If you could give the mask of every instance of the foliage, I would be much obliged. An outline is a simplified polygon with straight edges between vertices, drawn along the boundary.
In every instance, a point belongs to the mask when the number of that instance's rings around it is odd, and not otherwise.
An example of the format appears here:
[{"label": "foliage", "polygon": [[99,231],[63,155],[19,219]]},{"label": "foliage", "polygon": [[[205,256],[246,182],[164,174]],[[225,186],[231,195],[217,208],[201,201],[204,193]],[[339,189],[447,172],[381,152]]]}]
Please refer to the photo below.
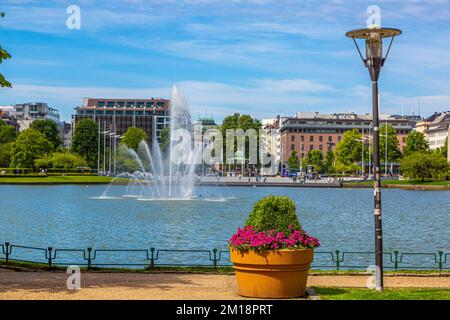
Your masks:
[{"label": "foliage", "polygon": [[[0,46],[0,64],[5,60],[11,58],[11,55],[4,49]],[[11,83],[7,81],[1,73],[0,74],[0,87],[7,87],[11,88]],[[6,15],[5,14],[4,12],[0,12],[0,18],[2,18]]]},{"label": "foliage", "polygon": [[46,139],[44,135],[35,129],[30,128],[21,132],[15,141],[12,146],[11,166],[17,168],[30,168],[34,167],[34,160],[50,153],[54,147],[50,141]]},{"label": "foliage", "polygon": [[132,172],[136,171],[140,169],[138,164],[135,159],[131,157],[128,151],[128,147],[123,143],[120,143],[117,149],[116,163],[117,169],[120,172]]},{"label": "foliage", "polygon": [[[226,155],[227,146],[226,145],[227,142],[226,135],[227,130],[234,130],[241,129],[245,131],[252,129],[256,130],[256,134],[261,128],[261,123],[259,119],[253,118],[249,115],[242,115],[239,113],[234,113],[233,115],[225,117],[220,128],[223,138],[224,155]],[[245,147],[245,158],[249,159],[249,143],[248,138],[246,138]],[[237,139],[235,139],[233,150],[237,152]],[[257,135],[257,144],[258,146],[257,155],[259,155],[259,135]]]},{"label": "foliage", "polygon": [[329,174],[335,172],[335,156],[333,151],[332,150],[328,150],[326,156],[326,158],[323,165],[324,166],[323,170],[324,168],[325,173]]},{"label": "foliage", "polygon": [[8,143],[14,141],[16,137],[16,133],[15,129],[11,126],[5,124],[3,120],[0,119],[0,144],[3,144]]},{"label": "foliage", "polygon": [[447,158],[448,154],[448,136],[445,141],[443,146],[437,149],[436,152]]},{"label": "foliage", "polygon": [[357,129],[352,129],[354,130],[347,131],[344,135],[341,141],[337,144],[336,149],[336,160],[344,166],[349,166],[361,160],[362,154],[362,145],[361,141],[362,137]]},{"label": "foliage", "polygon": [[160,148],[162,152],[164,152],[169,148],[170,142],[170,130],[168,126],[166,127],[164,127],[160,134]]},{"label": "foliage", "polygon": [[3,143],[5,144],[0,144],[0,167],[5,168],[11,167],[10,166],[12,145],[12,144],[13,143]]},{"label": "foliage", "polygon": [[315,167],[314,171],[318,172],[322,172],[324,166],[323,155],[322,151],[313,149],[309,151],[306,158],[303,163],[305,165],[313,166]]},{"label": "foliage", "polygon": [[268,196],[255,203],[253,210],[245,224],[245,226],[252,226],[264,231],[269,231],[273,229],[280,232],[290,232],[290,225],[296,229],[301,228],[296,213],[296,207],[294,201],[288,197],[282,196]]},{"label": "foliage", "polygon": [[98,148],[98,125],[93,121],[89,119],[83,119],[76,124],[73,137],[72,148],[72,152],[82,156],[87,162],[88,166],[93,168],[97,166]]},{"label": "foliage", "polygon": [[33,121],[30,127],[31,128],[35,129],[42,133],[54,146],[55,149],[59,147],[62,143],[62,141],[60,137],[60,133],[57,124],[53,121],[49,119],[40,119]]},{"label": "foliage", "polygon": [[291,169],[295,170],[299,169],[300,165],[299,160],[297,154],[297,153],[294,149],[291,153],[290,158],[289,156],[288,161],[289,169]]},{"label": "foliage", "polygon": [[407,156],[401,161],[400,165],[400,169],[403,175],[407,176],[411,179],[418,179],[422,181],[430,178],[437,179],[442,177],[446,175],[449,168],[449,164],[447,161],[447,159],[438,153],[428,153],[416,152]]},{"label": "foliage", "polygon": [[39,158],[35,160],[35,166],[39,168],[50,168],[50,167],[58,169],[59,168],[67,170],[77,168],[86,167],[87,163],[81,156],[68,152],[57,152],[50,156],[46,156]]},{"label": "foliage", "polygon": [[408,135],[406,141],[406,145],[404,151],[404,155],[409,155],[415,152],[426,152],[429,150],[429,146],[427,141],[423,133],[415,131],[411,131]]},{"label": "foliage", "polygon": [[143,141],[147,141],[148,137],[147,133],[143,130],[139,128],[135,127],[129,127],[123,137],[122,142],[132,149],[137,150],[140,142]]},{"label": "foliage", "polygon": [[[397,162],[401,157],[401,153],[397,137],[396,130],[392,125],[388,124],[387,127],[387,162]],[[386,125],[383,125],[380,129],[379,134],[380,132],[380,140],[379,142],[380,148],[379,152],[380,156],[380,160],[383,164],[385,162],[386,142]]]}]

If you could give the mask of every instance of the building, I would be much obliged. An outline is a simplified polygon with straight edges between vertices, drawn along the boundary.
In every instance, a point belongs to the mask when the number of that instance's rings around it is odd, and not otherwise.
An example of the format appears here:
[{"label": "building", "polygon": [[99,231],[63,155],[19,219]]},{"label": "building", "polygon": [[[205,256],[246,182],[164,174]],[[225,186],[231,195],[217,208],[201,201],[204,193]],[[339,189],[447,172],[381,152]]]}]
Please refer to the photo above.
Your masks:
[{"label": "building", "polygon": [[[341,140],[346,132],[355,128],[364,135],[371,135],[372,131],[372,118],[370,114],[358,115],[354,113],[321,114],[317,112],[298,112],[295,117],[285,118],[281,123],[281,153],[282,163],[285,164],[293,151],[296,151],[300,160],[305,158],[310,150],[319,150],[324,153],[334,150],[336,146]],[[380,125],[387,123],[393,126],[397,132],[397,138],[402,151],[406,144],[406,138],[409,133],[415,126],[416,119],[399,116],[385,115],[380,115]]]},{"label": "building", "polygon": [[5,123],[15,128],[16,131],[19,131],[19,126],[16,119],[12,114],[13,114],[14,108],[13,106],[0,106],[0,119]]},{"label": "building", "polygon": [[[219,125],[217,125],[213,117],[203,117],[199,116],[197,120],[194,123],[192,127],[193,131],[193,140],[195,148],[201,148],[202,154],[203,156],[203,152],[210,142],[209,139],[204,141],[203,136],[206,131],[210,129],[219,129]],[[203,175],[207,174],[208,168],[202,160],[201,170]],[[215,168],[218,170],[218,167]]]},{"label": "building", "polygon": [[169,123],[169,109],[170,101],[166,99],[112,99],[84,98],[83,105],[75,108],[75,113],[72,117],[72,127],[74,128],[79,121],[83,119],[91,119],[99,125],[102,130],[112,132],[118,135],[123,135],[129,127],[137,127],[143,129],[148,135],[150,144],[156,138],[159,143],[161,132]]},{"label": "building", "polygon": [[59,112],[56,108],[50,107],[47,103],[39,102],[31,102],[29,103],[18,104],[14,105],[14,109],[11,113],[17,120],[19,126],[19,130],[22,131],[29,128],[32,122],[39,119],[49,119],[54,121],[58,126],[60,130],[62,136],[62,131],[63,125],[60,120]]},{"label": "building", "polygon": [[283,119],[278,115],[276,119],[262,119],[262,128],[263,134],[261,135],[261,139],[260,143],[261,147],[261,154],[265,154],[270,155],[273,162],[270,167],[261,167],[261,175],[277,175],[280,169],[278,164],[282,163],[281,142],[281,137],[280,124]]},{"label": "building", "polygon": [[62,138],[64,147],[70,147],[72,143],[72,127],[71,123],[69,123],[63,122],[63,136]]},{"label": "building", "polygon": [[444,112],[437,112],[423,121],[416,123],[416,131],[423,133],[429,144],[430,149],[433,150],[443,147],[447,138],[450,135],[448,134],[450,123],[450,111]]}]

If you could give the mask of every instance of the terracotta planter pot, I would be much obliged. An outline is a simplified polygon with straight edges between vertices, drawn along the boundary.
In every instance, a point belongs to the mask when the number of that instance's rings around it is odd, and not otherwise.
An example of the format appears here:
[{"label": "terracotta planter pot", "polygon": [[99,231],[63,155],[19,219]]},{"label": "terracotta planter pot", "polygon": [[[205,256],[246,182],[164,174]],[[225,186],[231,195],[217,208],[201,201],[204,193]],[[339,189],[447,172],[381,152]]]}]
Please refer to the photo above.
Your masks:
[{"label": "terracotta planter pot", "polygon": [[291,250],[274,250],[261,255],[251,251],[244,253],[230,248],[230,257],[235,269],[239,295],[247,297],[264,298],[291,298],[304,296],[306,287],[309,269],[313,259],[314,253],[313,249]]}]

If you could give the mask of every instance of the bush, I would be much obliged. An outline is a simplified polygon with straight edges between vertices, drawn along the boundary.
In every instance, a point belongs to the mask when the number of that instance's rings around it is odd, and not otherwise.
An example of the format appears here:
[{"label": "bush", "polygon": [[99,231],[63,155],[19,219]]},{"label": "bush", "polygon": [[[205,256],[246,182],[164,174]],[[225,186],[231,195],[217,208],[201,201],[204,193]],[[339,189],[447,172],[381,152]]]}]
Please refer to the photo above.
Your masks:
[{"label": "bush", "polygon": [[246,227],[252,226],[262,231],[269,231],[273,229],[280,232],[291,233],[291,228],[298,229],[301,227],[296,214],[296,207],[294,201],[288,197],[280,196],[268,196],[255,203],[253,210],[245,224]]}]

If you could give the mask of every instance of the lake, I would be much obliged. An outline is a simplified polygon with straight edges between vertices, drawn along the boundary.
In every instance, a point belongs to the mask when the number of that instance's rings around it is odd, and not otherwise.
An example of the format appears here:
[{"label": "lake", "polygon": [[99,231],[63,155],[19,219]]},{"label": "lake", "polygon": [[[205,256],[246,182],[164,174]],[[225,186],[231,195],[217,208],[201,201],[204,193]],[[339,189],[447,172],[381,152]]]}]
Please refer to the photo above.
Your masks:
[{"label": "lake", "polygon": [[[373,189],[342,189],[243,187],[206,187],[205,192],[224,196],[226,201],[140,201],[134,198],[97,199],[105,191],[105,186],[22,186],[0,185],[0,244],[8,241],[18,245],[61,248],[130,249],[154,247],[158,249],[226,249],[226,242],[239,226],[243,226],[254,202],[266,195],[287,195],[296,201],[299,218],[305,230],[312,235],[319,238],[322,244],[320,251],[373,251],[374,244],[373,233]],[[396,189],[386,189],[382,191],[384,246],[385,251],[427,252],[450,251],[450,191],[412,191]],[[110,193],[117,195],[125,194],[126,186],[111,186]]]}]

